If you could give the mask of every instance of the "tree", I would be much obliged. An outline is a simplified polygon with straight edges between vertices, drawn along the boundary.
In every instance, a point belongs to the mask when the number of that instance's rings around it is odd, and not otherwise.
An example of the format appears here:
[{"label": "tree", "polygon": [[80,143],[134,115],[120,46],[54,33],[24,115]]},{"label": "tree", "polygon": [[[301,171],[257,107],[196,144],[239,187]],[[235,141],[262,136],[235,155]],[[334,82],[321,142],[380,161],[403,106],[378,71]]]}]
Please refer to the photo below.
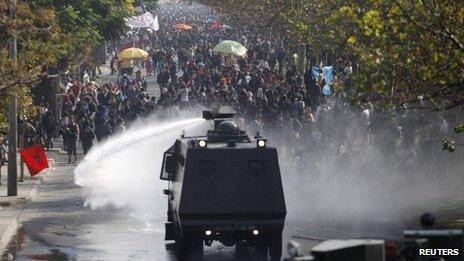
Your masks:
[{"label": "tree", "polygon": [[[20,93],[19,102],[21,108],[31,108],[30,89],[34,84],[48,73],[50,69],[57,68],[65,61],[78,62],[87,57],[82,57],[83,53],[91,54],[88,49],[106,40],[115,40],[122,36],[126,30],[124,19],[134,14],[134,4],[133,0],[17,0],[16,19],[10,19],[8,15],[9,9],[8,0],[0,0],[0,99],[1,103],[0,110],[0,125],[5,127],[6,96],[13,92]],[[8,42],[14,35],[17,39],[18,47],[18,53],[16,61],[8,60]],[[141,2],[157,3],[155,1],[145,0]]]},{"label": "tree", "polygon": [[[66,48],[67,42],[61,37],[59,27],[56,22],[55,16],[51,10],[45,8],[33,9],[27,4],[20,1],[16,7],[16,19],[12,19],[8,18],[8,1],[0,1],[0,42],[0,132],[5,133],[8,127],[6,120],[6,116],[8,101],[8,95],[15,93],[18,97],[19,113],[24,116],[32,116],[36,111],[32,105],[32,99],[30,93],[30,87],[41,78],[46,70],[47,65],[56,63],[58,55]],[[9,59],[8,50],[8,43],[14,35],[16,37],[18,45],[18,54],[16,60]]]},{"label": "tree", "polygon": [[[3,95],[10,92],[14,87],[33,83],[40,77],[46,64],[54,63],[58,54],[62,48],[64,43],[59,34],[59,30],[54,15],[50,10],[44,9],[32,10],[30,6],[22,2],[17,5],[16,10],[16,19],[8,19],[8,1],[2,1],[0,5],[0,27],[3,29],[0,33],[0,42],[2,43],[0,51],[0,94]],[[15,36],[18,44],[18,53],[16,61],[8,58],[8,42]]]},{"label": "tree", "polygon": [[462,29],[464,25],[464,20],[462,15],[464,11],[464,3],[460,1],[382,0],[384,1],[365,1],[369,4],[353,2],[340,8],[335,15],[334,21],[348,21],[352,27],[351,35],[345,39],[348,44],[348,50],[355,54],[359,65],[359,74],[355,77],[357,93],[371,94],[371,98],[390,107],[397,105],[426,108],[431,110],[451,108],[464,102],[464,94],[462,88],[464,73],[464,54]]}]

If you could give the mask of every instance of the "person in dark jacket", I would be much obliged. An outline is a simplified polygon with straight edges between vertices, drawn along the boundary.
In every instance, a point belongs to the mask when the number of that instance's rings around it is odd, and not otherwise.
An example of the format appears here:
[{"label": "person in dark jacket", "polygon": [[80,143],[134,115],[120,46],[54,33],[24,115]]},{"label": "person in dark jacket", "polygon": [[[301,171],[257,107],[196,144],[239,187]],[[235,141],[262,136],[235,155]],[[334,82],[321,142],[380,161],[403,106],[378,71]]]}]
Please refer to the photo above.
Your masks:
[{"label": "person in dark jacket", "polygon": [[100,142],[112,134],[111,133],[110,127],[108,123],[108,113],[106,107],[102,106],[100,106],[95,118],[95,132],[98,142]]},{"label": "person in dark jacket", "polygon": [[79,136],[79,128],[73,117],[70,117],[69,122],[67,126],[64,131],[66,139],[65,138],[66,144],[66,148],[68,155],[68,163],[71,163],[71,159],[72,155],[74,155],[74,159],[73,163],[75,163],[77,159],[77,143]]},{"label": "person in dark jacket", "polygon": [[167,85],[169,81],[170,77],[170,72],[169,74],[168,68],[165,67],[158,75],[157,78],[157,82],[160,87],[160,90],[162,90],[162,88],[167,87]]},{"label": "person in dark jacket", "polygon": [[55,133],[57,129],[57,123],[53,114],[51,111],[47,111],[42,119],[42,124],[44,128],[45,132],[45,146],[47,150],[54,147],[53,144],[52,140],[55,135]]},{"label": "person in dark jacket", "polygon": [[93,139],[95,138],[94,127],[92,121],[87,117],[83,117],[82,122],[81,141],[82,144],[84,155],[86,155],[93,145]]}]

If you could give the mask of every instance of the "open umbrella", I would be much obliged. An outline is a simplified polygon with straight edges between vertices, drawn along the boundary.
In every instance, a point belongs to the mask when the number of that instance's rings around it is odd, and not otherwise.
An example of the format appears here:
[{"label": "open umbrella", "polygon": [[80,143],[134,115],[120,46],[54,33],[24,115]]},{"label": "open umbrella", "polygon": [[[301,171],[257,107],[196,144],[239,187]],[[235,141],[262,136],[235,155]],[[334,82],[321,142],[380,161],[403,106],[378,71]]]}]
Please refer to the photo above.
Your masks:
[{"label": "open umbrella", "polygon": [[245,56],[247,52],[247,49],[241,44],[237,42],[229,40],[224,40],[226,41],[222,41],[212,49],[214,52],[223,54],[228,55],[233,55],[241,57]]},{"label": "open umbrella", "polygon": [[118,58],[120,59],[127,60],[138,60],[147,59],[149,55],[147,52],[141,49],[137,48],[129,48],[122,51],[118,54]]},{"label": "open umbrella", "polygon": [[221,28],[221,30],[232,30],[232,27],[228,25],[222,25]]},{"label": "open umbrella", "polygon": [[191,30],[193,29],[192,26],[191,26],[187,24],[181,23],[177,23],[179,24],[175,24],[174,27],[175,29],[184,30]]}]

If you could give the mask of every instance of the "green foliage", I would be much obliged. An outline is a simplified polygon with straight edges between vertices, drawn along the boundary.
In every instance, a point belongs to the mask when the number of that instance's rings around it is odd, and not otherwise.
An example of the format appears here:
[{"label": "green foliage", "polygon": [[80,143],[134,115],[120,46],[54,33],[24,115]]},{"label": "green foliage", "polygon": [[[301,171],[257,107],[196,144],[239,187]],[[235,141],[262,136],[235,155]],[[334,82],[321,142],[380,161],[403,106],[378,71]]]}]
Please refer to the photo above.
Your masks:
[{"label": "green foliage", "polygon": [[[0,115],[0,131],[3,131],[8,94],[17,93],[21,114],[26,115],[37,111],[31,106],[30,89],[41,78],[46,74],[49,68],[59,68],[63,70],[68,69],[62,66],[64,61],[71,63],[77,63],[91,54],[91,49],[102,41],[118,39],[126,30],[124,19],[134,14],[134,0],[17,0],[16,19],[10,19],[8,15],[9,9],[9,0],[0,0],[0,98],[1,102]],[[8,42],[14,35],[17,40],[18,51],[16,61],[8,58]]]},{"label": "green foliage", "polygon": [[443,148],[443,150],[445,150],[449,152],[450,153],[454,153],[456,149],[456,145],[454,141],[447,139],[449,138],[444,138],[442,142]]},{"label": "green foliage", "polygon": [[78,1],[46,0],[25,0],[29,5],[35,8],[48,8],[56,15],[57,23],[59,24],[62,34],[72,41],[73,47],[72,51],[79,51],[79,47],[86,45],[94,45],[104,40],[114,40],[119,38],[124,32],[125,28],[124,18],[131,16],[134,12],[133,0],[82,0]]},{"label": "green foliage", "polygon": [[7,122],[7,115],[3,113],[0,113],[0,136],[6,136],[8,132],[8,127],[9,129]]},{"label": "green foliage", "polygon": [[[355,78],[358,93],[372,93],[381,99],[378,101],[390,104],[398,103],[407,105],[413,103],[417,103],[419,95],[424,98],[427,109],[446,109],[462,103],[464,99],[463,93],[457,90],[454,86],[463,82],[464,64],[464,49],[461,43],[464,39],[457,39],[457,33],[464,25],[463,17],[456,17],[456,13],[463,10],[464,4],[451,1],[398,1],[370,1],[368,8],[362,9],[360,5],[355,8],[346,6],[345,11],[351,8],[350,15],[342,14],[339,19],[350,20],[355,26],[354,35],[357,41],[348,45],[350,52],[354,53],[360,66],[359,74]],[[441,13],[438,18],[435,13],[436,9]]]},{"label": "green foliage", "polygon": [[459,134],[460,133],[464,132],[464,123],[460,123],[460,124],[454,127],[455,132]]}]

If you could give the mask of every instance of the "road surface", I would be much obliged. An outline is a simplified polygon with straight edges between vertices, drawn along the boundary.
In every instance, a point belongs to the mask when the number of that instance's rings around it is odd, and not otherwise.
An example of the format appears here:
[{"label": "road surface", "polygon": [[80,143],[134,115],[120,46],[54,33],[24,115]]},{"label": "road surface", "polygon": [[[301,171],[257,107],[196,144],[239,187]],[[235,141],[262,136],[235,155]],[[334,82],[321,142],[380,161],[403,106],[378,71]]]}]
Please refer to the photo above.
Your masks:
[{"label": "road surface", "polygon": [[[8,255],[16,257],[16,260],[161,260],[176,261],[172,244],[167,244],[164,240],[164,219],[149,226],[139,221],[123,210],[111,208],[93,210],[83,206],[82,188],[74,184],[73,170],[75,165],[67,165],[67,155],[57,155],[55,161],[55,169],[46,176],[39,192],[33,201],[27,203],[20,217],[22,225],[3,257],[4,261],[8,259]],[[334,226],[318,226],[314,224],[297,224],[290,221],[286,225],[286,230],[284,234],[284,246],[293,235],[314,235],[318,237],[344,237],[355,234],[359,235],[363,233],[367,236],[374,233],[386,233],[385,228],[374,229],[368,227],[363,231],[356,227]],[[234,260],[234,250],[215,243],[213,247],[205,247],[205,260]],[[308,250],[319,241],[300,238],[292,238],[302,243],[304,250]]]}]

